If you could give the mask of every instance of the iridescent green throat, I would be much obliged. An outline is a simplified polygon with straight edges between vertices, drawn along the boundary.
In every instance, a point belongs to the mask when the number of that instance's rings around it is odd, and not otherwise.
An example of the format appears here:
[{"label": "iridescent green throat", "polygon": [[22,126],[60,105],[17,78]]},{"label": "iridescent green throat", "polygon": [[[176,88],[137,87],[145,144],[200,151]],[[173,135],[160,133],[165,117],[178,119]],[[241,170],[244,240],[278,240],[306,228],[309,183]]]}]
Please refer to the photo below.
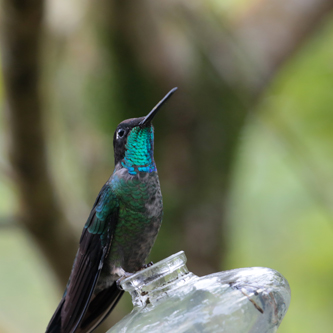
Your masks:
[{"label": "iridescent green throat", "polygon": [[133,128],[128,136],[126,146],[124,159],[121,165],[129,170],[127,171],[132,175],[136,175],[138,171],[145,172],[150,172],[157,171],[153,155],[153,150],[154,134],[152,126],[142,128],[138,126]]}]

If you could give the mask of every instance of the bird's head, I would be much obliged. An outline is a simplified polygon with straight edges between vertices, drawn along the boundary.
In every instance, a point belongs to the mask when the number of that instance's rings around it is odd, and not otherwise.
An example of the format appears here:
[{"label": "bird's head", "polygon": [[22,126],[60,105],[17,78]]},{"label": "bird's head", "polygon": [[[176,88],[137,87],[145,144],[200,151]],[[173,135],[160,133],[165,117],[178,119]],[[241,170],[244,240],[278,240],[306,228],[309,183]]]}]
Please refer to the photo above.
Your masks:
[{"label": "bird's head", "polygon": [[130,174],[134,175],[139,171],[149,172],[156,171],[153,154],[154,148],[154,129],[152,123],[152,121],[160,108],[169,97],[174,93],[177,88],[173,88],[149,113],[147,116],[138,118],[133,118],[122,121],[117,127],[115,132],[113,141],[114,149],[115,165],[121,164],[122,167],[127,168]]}]

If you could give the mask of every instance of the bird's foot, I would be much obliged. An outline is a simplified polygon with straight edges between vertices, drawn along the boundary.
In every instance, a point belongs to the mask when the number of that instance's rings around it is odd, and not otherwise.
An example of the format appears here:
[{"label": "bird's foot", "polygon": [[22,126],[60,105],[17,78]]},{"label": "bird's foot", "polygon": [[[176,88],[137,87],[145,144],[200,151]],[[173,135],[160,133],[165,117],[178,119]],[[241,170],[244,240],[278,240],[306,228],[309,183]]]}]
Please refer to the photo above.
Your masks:
[{"label": "bird's foot", "polygon": [[140,270],[140,271],[149,267],[153,266],[153,262],[152,261],[147,264],[144,264]]},{"label": "bird's foot", "polygon": [[[125,279],[132,276],[135,273],[131,273],[123,271],[124,272],[122,276],[118,279],[116,280],[116,284],[118,288],[118,289],[123,290],[121,286],[121,282]],[[152,266],[153,264],[152,260],[151,262],[147,263],[149,264],[144,264],[141,269],[138,270],[140,271]]]},{"label": "bird's foot", "polygon": [[125,279],[132,276],[134,273],[125,272],[124,275],[117,280],[116,279],[116,284],[118,288],[118,289],[123,290],[123,288],[121,286],[121,282]]}]

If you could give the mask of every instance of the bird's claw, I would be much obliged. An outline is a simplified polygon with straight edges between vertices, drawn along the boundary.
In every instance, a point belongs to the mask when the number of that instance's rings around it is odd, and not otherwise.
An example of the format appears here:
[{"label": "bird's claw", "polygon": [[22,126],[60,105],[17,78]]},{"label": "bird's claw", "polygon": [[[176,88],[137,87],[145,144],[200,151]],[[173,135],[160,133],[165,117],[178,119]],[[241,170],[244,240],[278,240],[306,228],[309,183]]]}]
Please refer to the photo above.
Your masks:
[{"label": "bird's claw", "polygon": [[144,264],[140,270],[146,269],[147,268],[153,266],[153,262],[152,261],[147,264]]},{"label": "bird's claw", "polygon": [[[116,284],[118,288],[118,289],[123,290],[123,288],[121,286],[121,282],[125,279],[133,275],[134,273],[125,272],[124,275],[122,275],[117,281],[116,279]],[[147,268],[152,266],[153,264],[152,260],[151,262],[147,263],[149,264],[144,264],[140,270],[138,271],[140,271]]]},{"label": "bird's claw", "polygon": [[122,276],[117,280],[116,281],[117,288],[121,290],[125,290],[121,287],[121,282],[125,279],[132,276],[134,273],[125,272],[123,276]]}]

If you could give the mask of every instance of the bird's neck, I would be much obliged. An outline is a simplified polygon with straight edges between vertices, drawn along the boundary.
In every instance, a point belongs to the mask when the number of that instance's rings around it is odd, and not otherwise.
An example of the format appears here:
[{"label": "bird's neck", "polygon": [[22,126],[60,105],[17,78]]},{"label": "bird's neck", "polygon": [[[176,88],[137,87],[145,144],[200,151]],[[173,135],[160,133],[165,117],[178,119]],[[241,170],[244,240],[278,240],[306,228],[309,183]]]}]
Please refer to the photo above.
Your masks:
[{"label": "bird's neck", "polygon": [[137,172],[151,172],[156,171],[156,167],[153,154],[154,150],[154,135],[153,128],[151,127],[144,128],[136,127],[131,132],[127,140],[125,154],[123,161],[121,163],[122,166],[128,169],[128,172],[133,175],[137,174]]}]

